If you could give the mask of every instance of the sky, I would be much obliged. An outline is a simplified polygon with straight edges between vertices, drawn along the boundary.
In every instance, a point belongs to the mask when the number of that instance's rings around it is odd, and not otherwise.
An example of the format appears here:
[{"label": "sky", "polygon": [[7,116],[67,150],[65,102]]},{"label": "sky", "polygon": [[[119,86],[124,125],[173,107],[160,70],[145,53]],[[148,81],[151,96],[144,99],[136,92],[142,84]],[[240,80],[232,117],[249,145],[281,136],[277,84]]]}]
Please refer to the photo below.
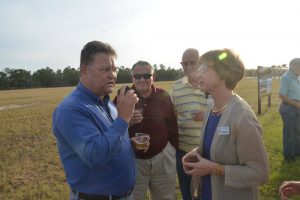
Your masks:
[{"label": "sky", "polygon": [[185,0],[179,1],[173,0],[65,0],[0,0],[0,72],[5,68],[20,69],[25,69],[33,72],[38,69],[49,67],[55,70],[70,66],[75,68],[79,67],[80,51],[87,42],[97,40],[111,44],[117,52],[118,56],[116,64],[120,66],[131,67],[137,60],[145,60],[153,64],[163,64],[167,67],[180,68],[180,63],[183,51],[188,48],[195,48],[202,54],[210,50],[228,48],[235,50],[240,56],[247,69],[259,66],[266,66],[288,64],[291,59],[300,56],[300,14],[297,0],[251,0],[246,1],[240,0]]}]

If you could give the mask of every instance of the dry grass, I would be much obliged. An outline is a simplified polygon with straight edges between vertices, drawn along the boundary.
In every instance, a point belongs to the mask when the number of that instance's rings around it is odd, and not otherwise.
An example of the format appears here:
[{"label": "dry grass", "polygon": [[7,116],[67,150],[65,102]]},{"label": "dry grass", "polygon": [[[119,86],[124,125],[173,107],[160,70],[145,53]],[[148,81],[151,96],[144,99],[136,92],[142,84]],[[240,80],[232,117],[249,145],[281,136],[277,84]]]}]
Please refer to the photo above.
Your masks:
[{"label": "dry grass", "polygon": [[[51,121],[52,113],[57,105],[73,88],[69,87],[66,88],[54,88],[0,91],[0,108],[5,108],[0,111],[0,199],[11,200],[64,199],[68,199],[69,191],[57,151],[56,142],[51,130]],[[271,162],[271,167],[272,173],[270,182],[261,189],[262,199],[268,200],[273,199],[278,199],[277,192],[278,186],[283,179],[292,178],[295,174],[297,179],[300,179],[297,165],[299,162],[287,164],[282,161],[281,148],[281,121],[277,112],[277,108],[279,103],[277,89],[278,91],[278,80],[274,80],[273,94],[272,97],[273,105],[271,109],[267,109],[267,98],[263,99],[263,103],[262,110],[265,114],[259,117],[264,128],[265,134],[265,141]],[[255,79],[244,79],[237,89],[237,93],[248,101],[253,108],[257,111],[257,84]],[[169,91],[172,82],[161,82],[156,85]],[[12,105],[20,105],[16,108]],[[120,87],[119,84],[116,89]]]}]

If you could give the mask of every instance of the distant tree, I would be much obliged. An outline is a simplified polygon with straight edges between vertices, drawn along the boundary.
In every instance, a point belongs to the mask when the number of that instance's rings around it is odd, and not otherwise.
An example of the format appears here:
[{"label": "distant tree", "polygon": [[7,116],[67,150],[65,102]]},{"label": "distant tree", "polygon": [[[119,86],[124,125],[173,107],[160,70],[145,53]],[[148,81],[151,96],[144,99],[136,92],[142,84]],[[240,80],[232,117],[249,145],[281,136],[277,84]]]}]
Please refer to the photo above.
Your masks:
[{"label": "distant tree", "polygon": [[6,73],[1,71],[0,74],[0,89],[7,89],[9,86],[8,78]]},{"label": "distant tree", "polygon": [[166,67],[162,64],[159,65],[160,69],[157,69],[155,72],[157,76],[156,80],[159,81],[173,81],[178,79],[182,77],[184,74],[181,68],[180,69],[176,69],[169,67],[166,70]]},{"label": "distant tree", "polygon": [[165,69],[166,67],[162,64],[159,65],[160,70],[165,71]]},{"label": "distant tree", "polygon": [[159,67],[160,68],[155,71],[156,75],[156,80],[159,81],[166,81],[167,79],[167,72],[164,65],[162,64],[160,64]]},{"label": "distant tree", "polygon": [[[79,80],[80,70],[67,66],[63,71],[59,69],[55,72],[49,67],[39,69],[31,75],[32,72],[21,69],[14,69],[6,68],[1,72],[0,70],[0,89],[13,89],[18,88],[41,87],[46,87],[69,86],[73,86],[77,84]],[[155,63],[153,66],[154,71],[157,75],[157,81],[165,81],[176,80],[183,76],[183,72],[182,69],[174,69],[170,67],[166,68],[163,64],[159,64],[159,70]],[[131,69],[121,66],[117,77],[117,83],[131,83]]]},{"label": "distant tree", "polygon": [[5,71],[0,73],[0,88],[3,89],[22,88],[27,88],[31,87],[32,83],[31,78],[31,72],[23,69],[14,69],[6,68],[3,70]]},{"label": "distant tree", "polygon": [[271,66],[273,75],[273,77],[277,77],[280,78],[283,74],[284,72],[288,70],[288,68],[286,64],[281,64],[283,65],[273,65]]},{"label": "distant tree", "polygon": [[120,66],[118,75],[117,76],[117,83],[130,83],[131,81],[131,69],[129,68],[125,68],[124,66]]},{"label": "distant tree", "polygon": [[182,77],[184,74],[182,70],[183,69],[179,69],[177,70],[173,68],[168,67],[167,72],[167,80],[171,81],[176,80]]},{"label": "distant tree", "polygon": [[257,69],[246,69],[245,72],[245,77],[257,77],[258,73],[257,75]]},{"label": "distant tree", "polygon": [[64,86],[64,83],[62,70],[58,69],[55,73],[55,85],[58,86]]},{"label": "distant tree", "polygon": [[10,88],[27,88],[31,87],[32,83],[31,78],[31,72],[23,69],[11,69],[9,72],[9,84]]},{"label": "distant tree", "polygon": [[32,78],[33,81],[35,86],[38,87],[51,87],[55,86],[56,81],[56,77],[55,73],[51,68],[47,67],[45,68],[40,69],[33,73]]},{"label": "distant tree", "polygon": [[74,68],[72,68],[70,66],[66,67],[63,71],[63,79],[65,84],[63,85],[68,86],[73,86],[78,84],[79,80],[79,71]]}]

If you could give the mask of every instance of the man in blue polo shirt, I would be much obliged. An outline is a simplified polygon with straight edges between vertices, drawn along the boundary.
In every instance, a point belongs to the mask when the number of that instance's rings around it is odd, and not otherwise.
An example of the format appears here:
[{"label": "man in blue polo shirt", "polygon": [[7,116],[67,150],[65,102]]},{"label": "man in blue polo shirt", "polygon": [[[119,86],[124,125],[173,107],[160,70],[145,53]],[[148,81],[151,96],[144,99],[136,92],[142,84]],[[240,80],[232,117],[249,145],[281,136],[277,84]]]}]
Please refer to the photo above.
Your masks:
[{"label": "man in blue polo shirt", "polygon": [[133,113],[135,103],[139,100],[132,90],[125,94],[125,87],[122,88],[118,98],[118,103],[117,108],[111,102],[108,95],[113,91],[115,85],[117,74],[117,68],[114,63],[116,55],[115,50],[108,44],[97,41],[93,41],[86,44],[81,52],[80,67],[80,81],[74,91],[62,101],[53,114],[53,131],[57,141],[58,149],[68,183],[71,189],[70,199],[75,200],[125,200],[132,199],[131,192],[135,183],[135,175],[134,154],[128,134],[128,123]]},{"label": "man in blue polo shirt", "polygon": [[289,66],[289,70],[284,73],[282,77],[280,86],[279,97],[282,101],[279,111],[281,115],[283,123],[283,154],[286,160],[290,161],[295,160],[295,155],[300,155],[300,81],[299,77],[300,73],[300,58],[295,58],[290,61]]}]

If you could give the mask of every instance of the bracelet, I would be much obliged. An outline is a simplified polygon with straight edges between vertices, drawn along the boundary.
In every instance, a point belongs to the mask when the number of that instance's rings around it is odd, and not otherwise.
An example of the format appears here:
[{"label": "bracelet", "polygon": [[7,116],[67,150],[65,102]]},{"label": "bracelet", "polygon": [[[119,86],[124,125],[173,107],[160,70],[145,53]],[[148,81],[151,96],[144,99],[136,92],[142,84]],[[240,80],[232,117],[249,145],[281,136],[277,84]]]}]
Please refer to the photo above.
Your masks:
[{"label": "bracelet", "polygon": [[221,176],[222,174],[222,169],[221,165],[217,164],[216,171],[216,175]]}]

